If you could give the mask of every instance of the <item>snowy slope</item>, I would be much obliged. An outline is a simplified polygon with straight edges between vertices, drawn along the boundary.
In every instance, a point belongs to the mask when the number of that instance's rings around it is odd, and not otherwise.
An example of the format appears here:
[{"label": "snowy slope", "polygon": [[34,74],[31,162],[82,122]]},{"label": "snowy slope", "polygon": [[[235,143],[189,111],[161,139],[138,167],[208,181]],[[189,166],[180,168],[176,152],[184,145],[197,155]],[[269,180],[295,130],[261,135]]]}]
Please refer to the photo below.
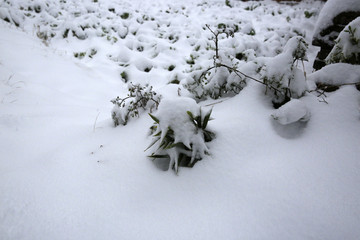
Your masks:
[{"label": "snowy slope", "polygon": [[[47,46],[30,30],[31,24],[25,20],[20,28],[0,20],[0,239],[356,239],[360,234],[360,191],[358,184],[360,180],[359,143],[360,130],[359,93],[354,86],[345,86],[332,93],[327,93],[326,102],[315,94],[308,94],[301,99],[311,114],[310,121],[285,125],[279,124],[271,118],[274,110],[261,85],[251,81],[238,95],[231,98],[201,102],[203,106],[214,103],[212,118],[209,126],[217,135],[209,145],[211,154],[190,169],[182,168],[177,176],[172,171],[162,172],[154,166],[144,151],[151,141],[147,134],[152,121],[146,114],[124,126],[113,128],[110,114],[112,97],[126,95],[126,85],[119,75],[125,68],[134,81],[153,84],[158,91],[170,98],[177,94],[177,87],[166,85],[176,73],[168,71],[167,66],[174,63],[180,78],[185,78],[189,67],[185,61],[193,50],[192,42],[206,45],[208,33],[197,22],[206,23],[216,15],[231,22],[230,12],[240,11],[244,18],[250,19],[257,34],[253,37],[240,32],[246,41],[233,42],[240,49],[259,43],[259,56],[272,56],[286,43],[286,39],[280,38],[281,33],[289,34],[293,24],[301,25],[306,31],[306,39],[310,42],[315,19],[304,19],[303,10],[313,10],[320,5],[305,4],[294,8],[267,1],[252,11],[243,10],[249,6],[256,6],[257,2],[237,3],[234,8],[219,8],[224,2],[210,0],[205,12],[198,3],[183,3],[189,11],[189,29],[182,25],[180,11],[171,12],[177,5],[164,2],[147,3],[142,6],[136,2],[124,2],[124,9],[138,9],[160,19],[159,8],[171,16],[163,19],[171,24],[167,31],[178,31],[179,41],[170,43],[157,37],[158,29],[141,24],[137,37],[130,36],[115,43],[110,43],[101,37],[93,37],[86,40],[53,38]],[[94,58],[75,59],[73,52],[86,51],[94,47],[99,50]],[[141,36],[146,37],[143,52],[132,50]],[[146,59],[150,61],[154,69],[147,73],[139,70]],[[199,59],[207,61],[212,57],[205,47]],[[270,27],[279,27],[278,31],[264,31]],[[159,51],[158,57],[150,58],[153,51]],[[123,60],[130,65],[126,67],[118,64]],[[315,48],[311,48],[310,59],[314,57]],[[119,56],[114,62],[108,54]],[[293,18],[290,22],[285,21],[288,14]],[[265,38],[273,42],[262,45]],[[188,29],[190,40],[183,33]],[[136,25],[136,20],[130,18],[130,23]],[[169,45],[177,49],[170,52]],[[228,39],[222,42],[226,47]]]}]

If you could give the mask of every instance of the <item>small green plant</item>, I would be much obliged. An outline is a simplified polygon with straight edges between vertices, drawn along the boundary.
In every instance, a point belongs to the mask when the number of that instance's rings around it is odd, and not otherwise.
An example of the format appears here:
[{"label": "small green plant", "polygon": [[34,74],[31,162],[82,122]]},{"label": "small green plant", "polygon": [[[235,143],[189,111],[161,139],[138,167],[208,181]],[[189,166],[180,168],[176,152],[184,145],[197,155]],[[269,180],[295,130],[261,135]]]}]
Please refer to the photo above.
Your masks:
[{"label": "small green plant", "polygon": [[93,58],[93,55],[94,57],[97,53],[97,50],[93,48],[90,50],[90,52],[89,57],[92,58]]},{"label": "small green plant", "polygon": [[122,71],[120,75],[122,79],[126,84],[128,82],[129,78],[129,77],[126,71],[123,71],[123,73]]},{"label": "small green plant", "polygon": [[306,18],[310,18],[316,13],[314,12],[313,12],[305,11],[304,14]]},{"label": "small green plant", "polygon": [[119,40],[117,38],[113,36],[107,35],[106,39],[108,39],[106,40],[112,43],[115,43]]},{"label": "small green plant", "polygon": [[225,0],[225,5],[229,7],[230,8],[234,7],[233,6],[231,2],[229,1],[231,0]]},{"label": "small green plant", "polygon": [[258,5],[254,5],[253,3],[253,5],[247,7],[244,9],[248,11],[252,11],[255,10],[258,6],[259,8],[260,4]]},{"label": "small green plant", "polygon": [[190,58],[191,59],[187,59],[186,62],[186,63],[190,65],[194,65],[195,63],[195,58],[191,53]]},{"label": "small green plant", "polygon": [[128,12],[125,12],[121,15],[119,16],[123,19],[128,19],[130,15]]},{"label": "small green plant", "polygon": [[248,33],[248,35],[249,35],[253,36],[257,34],[256,33],[254,29],[252,27],[251,29]]},{"label": "small green plant", "polygon": [[74,55],[75,58],[77,58],[81,59],[85,57],[86,56],[86,52],[75,52]]},{"label": "small green plant", "polygon": [[164,107],[161,112],[161,105],[159,108],[160,113],[157,116],[149,114],[154,121],[154,125],[150,129],[154,140],[146,150],[153,148],[155,149],[149,157],[158,165],[162,165],[163,170],[173,169],[177,174],[179,167],[192,167],[206,155],[210,154],[209,153],[206,143],[211,141],[215,136],[215,134],[207,129],[208,123],[210,119],[211,110],[204,113],[200,107],[193,109],[196,111],[185,111],[186,107],[190,107],[194,104],[197,105],[193,99],[183,99],[187,104],[183,104],[179,106],[176,102],[169,101],[172,108],[180,108],[173,111],[169,111],[168,106]]},{"label": "small green plant", "polygon": [[122,98],[118,97],[110,101],[115,105],[111,113],[114,124],[115,127],[121,125],[126,125],[131,117],[132,118],[139,117],[139,114],[143,111],[147,111],[147,110],[151,112],[158,107],[160,102],[161,96],[152,90],[152,86],[147,85],[142,87],[140,84],[133,85],[135,84],[130,83],[128,87],[129,92],[126,97]]}]

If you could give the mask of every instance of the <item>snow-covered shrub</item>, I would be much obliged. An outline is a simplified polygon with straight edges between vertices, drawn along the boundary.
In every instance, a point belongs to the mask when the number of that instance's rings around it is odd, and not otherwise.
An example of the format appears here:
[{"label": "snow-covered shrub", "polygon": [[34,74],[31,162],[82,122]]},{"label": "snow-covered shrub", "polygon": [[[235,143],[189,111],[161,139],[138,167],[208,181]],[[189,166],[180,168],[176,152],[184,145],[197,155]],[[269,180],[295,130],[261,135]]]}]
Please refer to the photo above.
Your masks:
[{"label": "snow-covered shrub", "polygon": [[335,45],[331,51],[326,59],[326,64],[337,63],[341,63],[339,62],[354,64],[360,64],[360,16],[347,25],[344,29],[339,35],[335,42]]},{"label": "snow-covered shrub", "polygon": [[195,163],[203,158],[209,151],[205,143],[212,140],[215,135],[211,131],[207,130],[208,122],[210,119],[211,111],[204,112],[196,102],[195,100],[185,97],[182,97],[170,100],[163,100],[159,106],[158,112],[154,115],[149,114],[155,122],[151,129],[151,133],[154,139],[149,148],[155,149],[149,157],[153,159],[156,164],[165,164],[169,167],[165,169],[172,168],[177,174],[179,166],[184,167],[193,167]]},{"label": "snow-covered shrub", "polygon": [[207,96],[216,99],[225,95],[229,93],[237,94],[246,86],[246,82],[244,78],[240,77],[239,75],[225,67],[215,67],[211,69],[205,71],[198,71],[193,73],[188,77],[187,82],[185,86],[196,98],[201,99]]},{"label": "snow-covered shrub", "polygon": [[306,92],[306,81],[304,71],[297,68],[297,62],[307,60],[306,54],[308,47],[308,45],[302,37],[297,36],[290,39],[285,46],[282,53],[272,58],[267,58],[259,59],[260,71],[261,79],[266,86],[266,95],[269,91],[273,98],[274,105],[280,105],[288,101],[292,98],[299,98]]},{"label": "snow-covered shrub", "polygon": [[140,84],[135,85],[130,83],[128,87],[128,91],[129,91],[128,95],[124,98],[117,97],[110,101],[115,105],[112,110],[111,114],[115,126],[122,125],[126,125],[130,117],[133,118],[138,117],[141,112],[148,110],[151,112],[158,107],[160,100],[161,96],[152,90],[152,86],[147,85],[142,87]]},{"label": "snow-covered shrub", "polygon": [[219,45],[220,35],[226,36],[226,38],[233,37],[238,28],[237,25],[232,25],[221,23],[219,23],[216,30],[214,32],[207,24],[206,26],[212,34],[211,40],[214,42],[215,52],[213,56],[213,65],[205,70],[202,68],[193,71],[188,77],[185,86],[195,97],[200,99],[208,96],[212,98],[216,99],[230,92],[237,94],[243,89],[246,84],[245,80],[235,73],[229,68],[224,66],[224,63],[230,66],[234,66],[235,65],[234,61],[236,56],[231,56],[224,51],[220,51]]},{"label": "snow-covered shrub", "polygon": [[321,47],[321,48],[316,57],[313,65],[314,69],[318,70],[325,66],[327,63],[326,59],[330,52],[336,44],[336,40],[339,36],[339,34],[344,28],[348,24],[355,19],[360,16],[360,5],[358,0],[327,0],[320,13],[315,27],[313,36],[312,45]]}]

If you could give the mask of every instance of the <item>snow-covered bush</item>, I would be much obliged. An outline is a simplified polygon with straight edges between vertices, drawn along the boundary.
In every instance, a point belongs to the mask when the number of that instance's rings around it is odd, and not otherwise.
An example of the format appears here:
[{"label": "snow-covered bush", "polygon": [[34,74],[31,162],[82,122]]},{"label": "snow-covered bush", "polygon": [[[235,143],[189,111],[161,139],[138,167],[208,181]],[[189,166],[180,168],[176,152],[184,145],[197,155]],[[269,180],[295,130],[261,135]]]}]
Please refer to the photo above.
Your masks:
[{"label": "snow-covered bush", "polygon": [[306,89],[305,73],[297,67],[298,62],[301,61],[307,60],[307,53],[308,45],[302,37],[297,36],[290,39],[285,46],[282,53],[272,58],[266,58],[258,59],[258,63],[260,66],[260,71],[261,79],[266,87],[266,95],[269,91],[272,96],[274,104],[282,104],[288,101],[292,98],[299,98],[305,93]]},{"label": "snow-covered bush", "polygon": [[208,122],[210,119],[211,111],[204,112],[196,102],[194,99],[184,97],[168,100],[163,100],[159,106],[158,112],[154,115],[149,114],[155,122],[151,129],[151,133],[154,139],[149,148],[155,149],[149,157],[153,159],[157,165],[167,165],[166,169],[172,168],[177,174],[179,166],[184,167],[193,167],[195,163],[203,158],[209,151],[205,143],[212,140],[215,135],[211,131],[207,130]]},{"label": "snow-covered bush", "polygon": [[138,117],[141,112],[148,110],[151,112],[158,107],[160,100],[161,96],[152,90],[152,86],[147,85],[142,87],[140,84],[135,85],[130,83],[128,87],[128,91],[129,91],[128,95],[124,98],[117,97],[110,101],[115,105],[112,110],[111,115],[115,126],[122,125],[126,125],[130,117],[133,118]]},{"label": "snow-covered bush", "polygon": [[234,72],[225,67],[219,66],[221,67],[215,67],[205,71],[198,71],[191,74],[188,78],[188,80],[185,86],[196,98],[201,99],[207,96],[216,99],[230,93],[236,94],[240,92],[246,85],[245,78],[241,77]]},{"label": "snow-covered bush", "polygon": [[236,65],[233,60],[235,60],[236,56],[231,56],[224,51],[220,51],[219,44],[220,36],[223,35],[227,37],[234,37],[234,32],[238,31],[238,26],[221,23],[219,23],[216,30],[214,32],[207,24],[206,26],[212,34],[212,36],[210,40],[214,42],[214,48],[215,52],[213,56],[213,65],[205,70],[201,69],[193,71],[188,77],[185,86],[195,97],[200,99],[208,96],[214,99],[216,99],[230,92],[237,94],[245,87],[246,81],[238,75],[234,73],[231,69],[225,66],[224,63],[230,66]]},{"label": "snow-covered bush", "polygon": [[337,42],[326,59],[326,64],[337,63],[341,63],[339,62],[354,64],[360,64],[360,16],[347,25],[344,29],[339,35],[335,42]]},{"label": "snow-covered bush", "polygon": [[313,65],[314,69],[318,70],[325,66],[328,63],[326,59],[336,43],[336,39],[339,37],[339,33],[343,30],[345,26],[355,19],[360,16],[360,5],[358,0],[327,0],[321,11],[316,24],[314,31],[312,45],[321,47],[321,48],[316,57]]}]

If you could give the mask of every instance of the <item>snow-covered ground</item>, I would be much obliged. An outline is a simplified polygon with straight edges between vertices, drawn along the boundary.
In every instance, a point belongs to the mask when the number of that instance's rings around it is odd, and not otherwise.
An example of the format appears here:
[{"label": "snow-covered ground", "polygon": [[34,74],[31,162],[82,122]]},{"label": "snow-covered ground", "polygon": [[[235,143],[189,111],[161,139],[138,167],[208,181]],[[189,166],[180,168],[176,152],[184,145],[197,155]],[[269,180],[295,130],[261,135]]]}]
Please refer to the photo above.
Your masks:
[{"label": "snow-covered ground", "polygon": [[[320,2],[306,2],[296,6],[280,5],[272,1],[256,2],[244,2],[232,1],[233,8],[227,7],[223,1],[179,1],[172,3],[164,0],[148,1],[14,1],[0,2],[0,15],[3,19],[7,16],[10,23],[0,20],[0,239],[225,239],[357,239],[360,235],[360,141],[360,92],[353,86],[343,86],[338,90],[319,97],[317,93],[308,93],[300,99],[309,120],[284,125],[270,116],[278,115],[262,85],[252,81],[237,95],[215,100],[209,99],[198,104],[205,106],[213,103],[213,119],[208,125],[217,137],[207,145],[211,154],[191,168],[180,168],[178,176],[172,171],[161,171],[148,159],[145,150],[152,140],[148,135],[153,120],[144,113],[124,126],[114,128],[110,113],[113,106],[110,100],[117,96],[127,96],[127,87],[122,72],[126,72],[130,81],[143,84],[149,83],[167,99],[175,98],[179,94],[190,95],[182,85],[198,65],[211,66],[213,53],[211,34],[205,27],[207,23],[213,28],[220,23],[230,24],[237,22],[239,29],[234,38],[221,39],[220,48],[233,54],[251,49],[260,57],[272,57],[280,53],[290,36],[301,34],[310,44],[317,17],[322,6]],[[310,79],[327,78],[325,73],[310,74],[317,48],[309,46],[309,61],[305,67]],[[27,10],[40,5],[41,12]],[[177,78],[181,85],[167,84]],[[196,64],[189,64],[190,54],[194,57]],[[336,70],[330,77],[336,82]],[[304,11],[314,14],[308,19]],[[46,33],[50,37],[41,39],[42,33]],[[67,38],[62,34],[69,29]],[[77,39],[82,34],[87,39]],[[87,24],[93,27],[81,29]],[[354,75],[360,70],[354,67]],[[346,73],[338,73],[340,79]]]}]

